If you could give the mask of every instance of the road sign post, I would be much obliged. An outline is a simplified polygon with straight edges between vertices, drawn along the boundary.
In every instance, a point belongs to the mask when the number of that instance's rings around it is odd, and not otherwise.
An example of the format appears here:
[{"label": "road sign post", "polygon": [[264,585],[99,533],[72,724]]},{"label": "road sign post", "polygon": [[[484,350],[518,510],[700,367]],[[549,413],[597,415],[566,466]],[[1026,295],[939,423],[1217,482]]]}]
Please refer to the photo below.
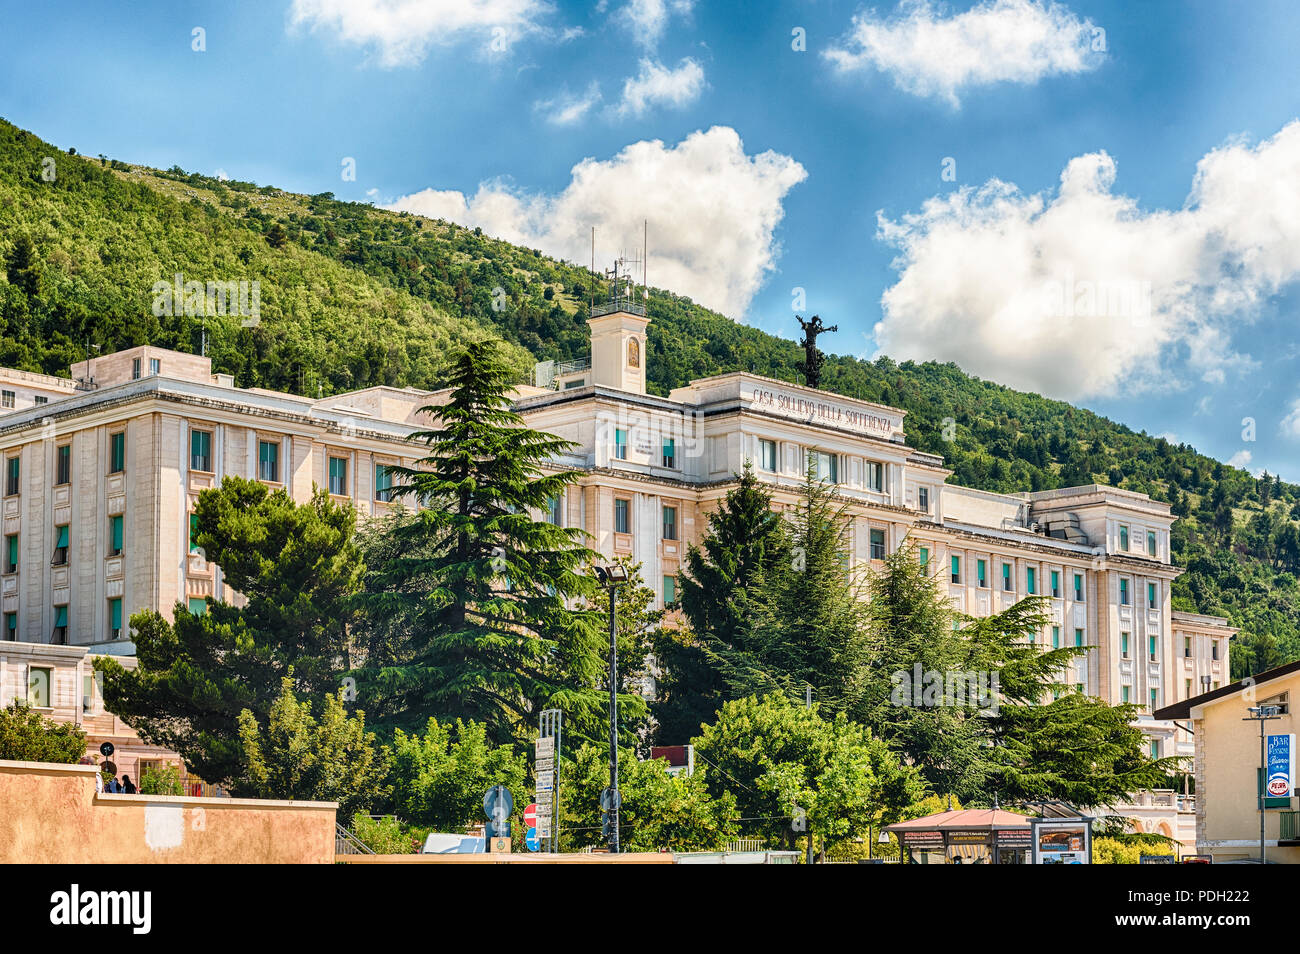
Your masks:
[{"label": "road sign post", "polygon": [[534,765],[536,818],[534,829],[540,850],[555,853],[560,850],[559,829],[560,780],[559,763],[562,732],[562,712],[557,709],[547,709],[540,714],[539,725],[539,736],[535,744],[535,761]]}]

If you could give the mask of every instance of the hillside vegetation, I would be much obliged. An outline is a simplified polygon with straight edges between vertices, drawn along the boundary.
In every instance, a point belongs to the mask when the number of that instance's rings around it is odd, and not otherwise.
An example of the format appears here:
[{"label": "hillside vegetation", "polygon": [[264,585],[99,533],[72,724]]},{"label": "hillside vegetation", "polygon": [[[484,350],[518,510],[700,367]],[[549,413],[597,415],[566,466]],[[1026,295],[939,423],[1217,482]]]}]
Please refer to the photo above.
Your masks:
[{"label": "hillside vegetation", "polygon": [[[330,193],[304,197],[264,186],[74,155],[0,120],[0,364],[61,375],[91,347],[108,351],[144,343],[197,352],[204,331],[215,369],[235,375],[237,383],[321,395],[373,384],[435,386],[450,344],[495,331],[514,345],[521,374],[533,359],[575,359],[588,353],[585,302],[606,292],[600,281],[593,291],[587,269],[455,225],[336,200]],[[833,391],[904,408],[909,443],[945,457],[956,483],[1000,491],[1036,490],[1096,481],[1135,490],[1171,503],[1179,518],[1173,539],[1175,561],[1187,570],[1175,585],[1175,608],[1227,616],[1246,631],[1233,648],[1233,674],[1252,672],[1300,657],[1300,486],[1260,477],[1068,404],[980,380],[949,364],[860,360],[832,354],[823,372],[823,385]],[[734,322],[668,290],[651,289],[648,368],[650,390],[663,394],[695,377],[743,369],[794,382],[802,353],[795,343]],[[153,316],[151,288],[178,272],[198,281],[257,280],[261,289],[260,324],[243,328],[239,317]],[[55,181],[42,177],[46,157],[54,159]]]}]

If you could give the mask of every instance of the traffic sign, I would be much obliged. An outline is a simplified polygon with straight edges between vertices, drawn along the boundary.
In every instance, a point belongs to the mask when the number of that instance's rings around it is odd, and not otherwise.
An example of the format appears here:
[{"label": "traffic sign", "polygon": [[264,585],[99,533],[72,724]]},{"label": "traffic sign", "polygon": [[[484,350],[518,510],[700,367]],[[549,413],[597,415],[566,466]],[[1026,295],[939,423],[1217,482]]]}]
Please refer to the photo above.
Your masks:
[{"label": "traffic sign", "polygon": [[525,839],[526,847],[530,850],[535,852],[540,850],[540,836],[537,828],[529,828],[526,833]]},{"label": "traffic sign", "polygon": [[526,826],[533,829],[536,825],[538,816],[538,805],[534,802],[525,807],[523,814],[523,819]]},{"label": "traffic sign", "polygon": [[600,804],[602,809],[606,811],[615,810],[621,807],[621,791],[614,791],[607,787],[601,791],[600,800]]},{"label": "traffic sign", "polygon": [[498,785],[489,789],[485,795],[483,802],[484,810],[488,818],[488,838],[500,837],[508,838],[510,831],[509,817],[513,809],[513,799],[509,791],[504,786]]},{"label": "traffic sign", "polygon": [[538,772],[536,779],[536,787],[538,793],[553,791],[554,785],[554,772]]},{"label": "traffic sign", "polygon": [[110,742],[104,741],[99,748],[101,755],[107,758],[113,755],[115,751],[115,746]]},{"label": "traffic sign", "polygon": [[554,757],[555,741],[553,737],[538,738],[535,744],[536,752],[536,758],[541,759]]}]

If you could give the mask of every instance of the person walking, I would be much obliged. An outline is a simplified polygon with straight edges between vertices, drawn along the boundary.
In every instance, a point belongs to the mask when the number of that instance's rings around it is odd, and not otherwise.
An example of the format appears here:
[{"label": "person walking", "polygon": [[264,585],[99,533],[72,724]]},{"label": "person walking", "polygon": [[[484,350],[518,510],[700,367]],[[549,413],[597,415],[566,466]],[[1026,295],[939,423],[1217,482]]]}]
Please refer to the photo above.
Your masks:
[{"label": "person walking", "polygon": [[129,775],[124,774],[122,777],[123,778],[122,791],[127,794],[135,794],[137,791],[135,784],[130,780]]}]

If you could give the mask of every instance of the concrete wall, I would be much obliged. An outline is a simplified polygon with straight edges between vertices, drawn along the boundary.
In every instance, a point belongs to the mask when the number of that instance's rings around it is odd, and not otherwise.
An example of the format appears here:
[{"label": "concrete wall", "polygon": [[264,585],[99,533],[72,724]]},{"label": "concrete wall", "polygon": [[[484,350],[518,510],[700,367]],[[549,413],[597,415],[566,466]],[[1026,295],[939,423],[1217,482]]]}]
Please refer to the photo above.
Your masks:
[{"label": "concrete wall", "polygon": [[156,863],[333,863],[336,803],[129,795],[95,794],[94,766],[0,761],[0,863],[100,863],[123,864]]}]

